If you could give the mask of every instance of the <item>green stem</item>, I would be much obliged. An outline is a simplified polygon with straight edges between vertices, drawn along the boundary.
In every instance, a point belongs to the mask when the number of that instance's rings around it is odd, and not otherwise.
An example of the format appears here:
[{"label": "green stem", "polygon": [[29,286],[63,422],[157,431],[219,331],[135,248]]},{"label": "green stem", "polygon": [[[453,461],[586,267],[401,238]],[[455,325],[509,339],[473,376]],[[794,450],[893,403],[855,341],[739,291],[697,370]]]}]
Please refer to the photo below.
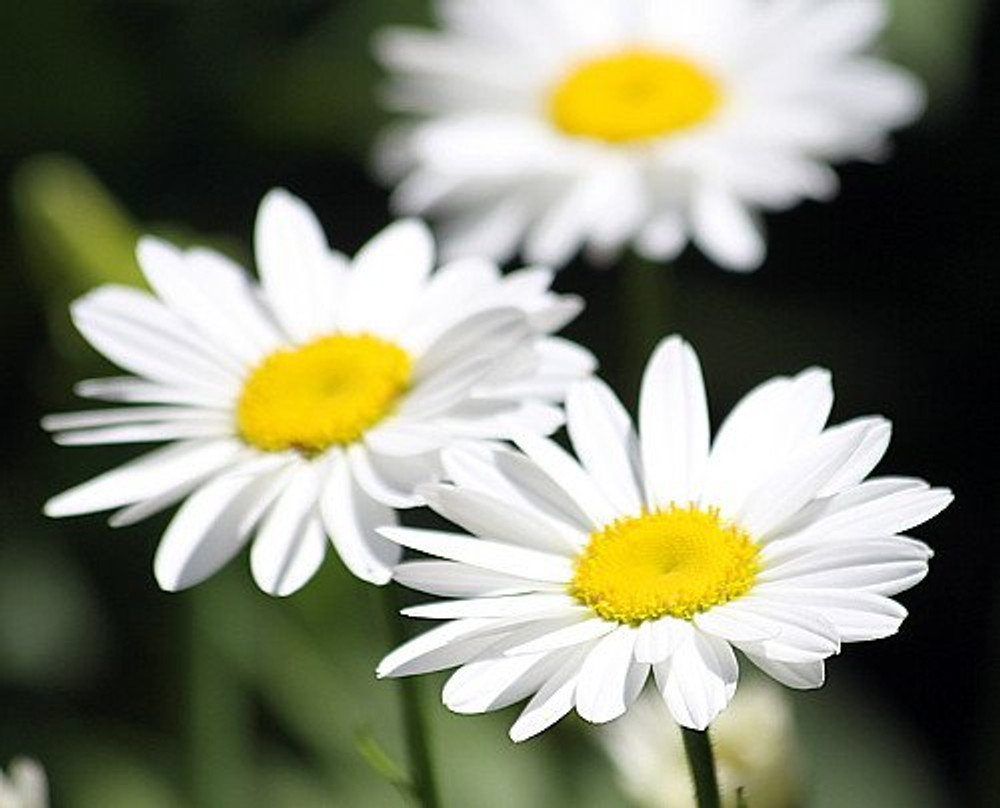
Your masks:
[{"label": "green stem", "polygon": [[681,727],[684,746],[695,787],[698,808],[721,808],[721,801],[715,767],[713,751],[708,730],[700,731]]},{"label": "green stem", "polygon": [[673,266],[668,264],[656,264],[632,253],[621,267],[621,310],[625,317],[625,332],[621,345],[622,354],[620,366],[626,374],[621,388],[632,393],[638,390],[642,372],[655,345],[665,336],[677,329],[674,272]]},{"label": "green stem", "polygon": [[[417,677],[403,677],[398,680],[400,689],[402,719],[406,745],[408,751],[413,795],[421,808],[441,808],[431,758],[426,720],[424,715],[420,681]],[[393,647],[400,645],[408,639],[405,633],[399,614],[398,592],[394,586],[381,587],[384,610]]]},{"label": "green stem", "polygon": [[215,808],[221,805],[247,805],[253,797],[255,784],[252,743],[252,707],[247,693],[212,640],[213,631],[219,623],[225,624],[234,605],[228,598],[227,587],[215,584],[206,584],[189,594],[191,647],[188,673],[189,759],[193,804],[199,808]]}]

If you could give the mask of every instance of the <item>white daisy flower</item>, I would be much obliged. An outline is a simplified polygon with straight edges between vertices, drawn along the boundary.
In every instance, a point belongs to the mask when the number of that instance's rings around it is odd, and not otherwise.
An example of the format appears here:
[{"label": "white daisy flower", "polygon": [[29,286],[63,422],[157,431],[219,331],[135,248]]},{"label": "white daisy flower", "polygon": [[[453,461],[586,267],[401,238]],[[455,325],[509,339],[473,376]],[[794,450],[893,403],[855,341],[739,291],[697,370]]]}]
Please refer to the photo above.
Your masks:
[{"label": "white daisy flower", "polygon": [[11,762],[6,775],[0,770],[0,808],[48,808],[48,785],[44,770],[37,762],[26,758],[19,758]]},{"label": "white daisy flower", "polygon": [[880,157],[885,151],[888,131],[913,121],[924,105],[921,85],[910,75],[868,53],[887,20],[886,3],[877,0],[437,0],[441,32],[393,28],[377,39],[377,54],[393,75],[387,102],[412,119],[388,134],[378,152],[379,169],[390,182],[400,182],[392,198],[397,210],[431,215],[441,220],[444,249],[448,254],[488,254],[504,260],[519,248],[528,260],[561,266],[582,246],[595,260],[607,260],[628,244],[647,259],[668,260],[691,240],[716,263],[733,270],[754,270],[764,259],[765,243],[758,211],[787,209],[805,199],[829,200],[838,188],[829,162]]},{"label": "white daisy flower", "polygon": [[213,574],[252,539],[251,566],[257,585],[271,594],[288,595],[308,581],[323,561],[328,535],[345,565],[358,577],[374,583],[387,583],[401,550],[373,532],[376,526],[396,523],[394,510],[422,504],[414,486],[437,479],[440,450],[453,442],[505,439],[519,430],[548,434],[562,425],[561,402],[568,384],[592,372],[594,357],[575,344],[550,336],[583,308],[578,298],[550,293],[551,269],[527,268],[503,276],[489,261],[467,258],[434,271],[434,246],[427,227],[415,221],[398,222],[377,235],[351,260],[330,249],[314,213],[300,200],[279,189],[263,198],[256,225],[255,246],[260,285],[222,255],[205,249],[180,250],[153,237],[140,240],[137,258],[154,293],[105,285],[72,304],[73,323],[95,348],[134,376],[84,381],[76,389],[81,396],[125,403],[130,406],[48,416],[42,424],[67,446],[164,441],[166,445],[51,499],[44,510],[54,517],[118,508],[110,524],[128,525],[184,500],[155,553],[155,576],[164,590],[186,588]]},{"label": "white daisy flower", "polygon": [[923,542],[898,535],[944,509],[953,495],[916,479],[893,477],[864,480],[888,448],[890,426],[878,416],[823,429],[833,401],[829,374],[820,368],[770,380],[747,395],[725,420],[710,447],[707,407],[699,363],[690,345],[673,336],[657,346],[645,373],[640,396],[638,437],[622,405],[601,381],[586,381],[572,387],[566,401],[568,433],[579,462],[549,439],[525,434],[516,440],[523,453],[447,451],[444,468],[455,484],[429,486],[424,495],[432,508],[476,536],[392,527],[380,532],[403,546],[443,559],[405,562],[393,574],[402,585],[451,599],[406,609],[409,616],[449,621],[391,652],[378,667],[379,676],[397,676],[460,666],[444,687],[443,702],[456,713],[480,713],[531,698],[510,732],[515,741],[537,734],[574,708],[587,721],[604,723],[624,713],[652,672],[661,695],[678,724],[702,730],[725,708],[737,688],[737,651],[779,682],[795,688],[817,688],[824,680],[824,660],[839,651],[841,643],[886,637],[897,631],[906,611],[890,597],[914,585],[925,576],[931,551]]}]

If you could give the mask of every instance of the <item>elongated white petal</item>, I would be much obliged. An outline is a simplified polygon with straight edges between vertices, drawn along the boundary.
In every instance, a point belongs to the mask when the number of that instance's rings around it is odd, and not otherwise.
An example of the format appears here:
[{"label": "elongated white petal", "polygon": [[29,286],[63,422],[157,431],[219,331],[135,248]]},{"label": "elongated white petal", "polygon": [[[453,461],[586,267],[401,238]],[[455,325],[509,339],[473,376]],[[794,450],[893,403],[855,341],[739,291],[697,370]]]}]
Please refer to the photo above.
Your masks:
[{"label": "elongated white petal", "polygon": [[782,684],[795,689],[814,689],[822,686],[825,679],[825,664],[822,660],[800,663],[792,663],[771,659],[759,654],[752,653],[744,649],[745,655],[761,670]]},{"label": "elongated white petal", "polygon": [[459,563],[447,561],[412,561],[398,564],[393,571],[393,579],[407,587],[431,594],[446,597],[482,597],[534,592],[540,589],[537,581],[473,567]]},{"label": "elongated white petal", "polygon": [[164,590],[174,591],[193,586],[215,573],[242,548],[261,515],[261,504],[269,502],[287,482],[287,476],[274,477],[241,473],[238,469],[231,473],[217,478],[200,489],[187,500],[169,524],[159,544],[154,563],[155,578]]},{"label": "elongated white petal", "polygon": [[623,626],[600,639],[590,652],[582,665],[576,693],[576,710],[585,720],[595,723],[604,723],[622,715],[637,695],[648,674],[649,667],[644,663],[638,663],[632,658],[636,639],[636,630],[627,626]]},{"label": "elongated white petal", "polygon": [[612,522],[621,515],[612,503],[590,477],[574,459],[553,441],[523,433],[516,438],[517,445],[556,485],[560,487],[587,516],[594,525],[604,525]]},{"label": "elongated white petal", "polygon": [[511,657],[491,655],[483,659],[474,660],[460,667],[447,681],[442,691],[442,700],[449,709],[460,714],[475,714],[501,708],[521,700],[532,693],[547,679],[555,665],[552,661],[547,661],[544,653]]},{"label": "elongated white petal", "polygon": [[386,528],[378,530],[380,534],[402,546],[480,568],[522,577],[528,577],[543,582],[564,583],[572,577],[571,561],[565,557],[488,540],[471,540],[466,536],[435,531],[406,528]]},{"label": "elongated white petal", "polygon": [[639,626],[635,649],[636,661],[650,663],[660,663],[667,659],[677,647],[690,640],[692,629],[691,624],[686,621],[667,616],[656,620],[646,621]]},{"label": "elongated white petal", "polygon": [[356,443],[347,448],[347,457],[353,477],[368,496],[381,503],[394,508],[411,508],[423,504],[423,499],[417,492],[417,486],[431,482],[438,474],[439,463],[433,455],[387,458],[371,451],[362,444]]},{"label": "elongated white petal", "polygon": [[642,506],[642,497],[637,477],[638,453],[638,441],[629,417],[619,401],[604,383],[596,380],[578,383],[570,389],[566,399],[567,427],[574,450],[587,472],[601,490],[614,501],[615,506],[624,514],[637,514]]},{"label": "elongated white petal", "polygon": [[499,539],[531,549],[567,556],[585,544],[587,537],[575,527],[534,510],[524,510],[487,494],[446,485],[423,486],[419,491],[435,511],[474,534],[485,538]]},{"label": "elongated white petal", "polygon": [[313,576],[323,559],[326,547],[326,537],[316,511],[319,483],[316,470],[309,464],[300,464],[290,476],[284,489],[262,523],[253,544],[250,555],[251,569],[255,580],[262,590],[272,595],[285,596],[295,592]]},{"label": "elongated white petal", "polygon": [[407,616],[428,619],[454,619],[488,617],[505,617],[526,614],[544,615],[578,611],[581,607],[569,596],[562,593],[540,593],[485,597],[462,600],[456,599],[404,608],[401,613]]},{"label": "elongated white petal", "polygon": [[740,524],[754,536],[764,540],[772,531],[779,530],[783,522],[793,515],[814,497],[854,454],[865,438],[870,424],[864,421],[857,421],[848,429],[829,430],[770,478],[749,494],[745,503],[736,516]]},{"label": "elongated white petal", "polygon": [[590,531],[595,527],[568,495],[524,455],[512,451],[473,446],[462,446],[442,452],[442,462],[447,478],[461,488],[490,494],[528,510],[536,510],[548,517],[559,519],[583,531]]},{"label": "elongated white petal", "polygon": [[617,630],[618,624],[591,616],[588,612],[582,611],[567,625],[556,628],[526,642],[506,649],[505,654],[528,654],[554,651],[590,643]]},{"label": "elongated white petal", "polygon": [[737,661],[728,643],[694,632],[690,638],[673,652],[667,661],[654,665],[654,671],[658,688],[674,719],[683,726],[703,731],[727,705],[735,691],[738,674]]},{"label": "elongated white petal", "polygon": [[263,288],[270,305],[286,334],[295,342],[303,342],[333,329],[335,322],[334,315],[344,279],[344,268],[331,253],[322,229],[314,214],[302,201],[282,189],[275,189],[268,193],[261,202],[255,229],[255,254]]},{"label": "elongated white petal", "polygon": [[700,365],[691,346],[675,335],[661,342],[650,359],[643,377],[639,408],[642,463],[645,481],[647,505],[652,508],[668,506],[671,502],[683,505],[692,500],[701,481],[709,447],[709,431],[707,405]]},{"label": "elongated white petal", "polygon": [[363,492],[351,475],[347,461],[343,456],[334,456],[329,459],[327,478],[321,487],[319,502],[322,521],[343,563],[356,576],[373,584],[385,584],[391,579],[392,569],[401,557],[401,548],[384,538],[377,529],[397,522],[395,513],[391,508],[375,501]]},{"label": "elongated white petal", "polygon": [[520,742],[536,735],[555,723],[573,708],[580,667],[585,650],[577,650],[566,654],[556,672],[551,675],[530,701],[510,729],[510,736],[513,741]]},{"label": "elongated white petal", "polygon": [[702,503],[708,505],[724,505],[733,512],[741,507],[747,493],[774,472],[789,455],[820,433],[832,407],[833,394],[828,371],[810,368],[791,379],[775,378],[755,388],[740,401],[723,422],[713,442],[702,491]]},{"label": "elongated white petal", "polygon": [[401,676],[444,669],[463,663],[473,658],[481,651],[495,644],[497,640],[496,634],[507,625],[503,620],[470,619],[449,622],[422,633],[385,656],[379,664],[376,673],[377,677]]},{"label": "elongated white petal", "polygon": [[347,297],[339,323],[340,328],[349,332],[365,330],[391,337],[398,333],[405,322],[407,313],[433,266],[434,260],[434,243],[428,228],[417,220],[404,220],[391,225],[368,242],[355,257],[346,290]]},{"label": "elongated white petal", "polygon": [[190,481],[198,481],[236,461],[245,452],[239,444],[230,440],[179,442],[153,451],[51,498],[46,504],[44,510],[47,516],[59,517],[105,510],[151,498]]},{"label": "elongated white petal", "polygon": [[222,257],[203,250],[187,254],[158,239],[145,236],[138,244],[137,257],[145,276],[160,299],[209,341],[225,350],[237,363],[238,368],[254,364],[266,353],[280,344],[280,337],[261,309],[247,275],[243,270]]}]

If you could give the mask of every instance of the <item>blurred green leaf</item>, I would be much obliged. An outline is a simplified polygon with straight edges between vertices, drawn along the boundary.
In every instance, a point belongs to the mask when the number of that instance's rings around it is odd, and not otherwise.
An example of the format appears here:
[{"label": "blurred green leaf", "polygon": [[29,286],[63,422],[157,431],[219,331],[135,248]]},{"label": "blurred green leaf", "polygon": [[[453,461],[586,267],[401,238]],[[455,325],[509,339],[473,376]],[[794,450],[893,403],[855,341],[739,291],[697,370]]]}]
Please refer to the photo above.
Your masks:
[{"label": "blurred green leaf", "polygon": [[15,211],[29,259],[40,276],[38,280],[48,300],[66,301],[98,284],[112,282],[143,285],[142,277],[135,259],[134,250],[140,231],[129,215],[97,178],[79,161],[65,155],[47,154],[32,157],[19,166],[12,179],[12,192]]},{"label": "blurred green leaf", "polygon": [[942,116],[954,111],[971,89],[976,51],[976,36],[981,18],[986,6],[982,0],[891,0],[893,16],[888,33],[888,46],[893,57],[914,70],[927,82],[930,98],[929,114],[933,117]]}]

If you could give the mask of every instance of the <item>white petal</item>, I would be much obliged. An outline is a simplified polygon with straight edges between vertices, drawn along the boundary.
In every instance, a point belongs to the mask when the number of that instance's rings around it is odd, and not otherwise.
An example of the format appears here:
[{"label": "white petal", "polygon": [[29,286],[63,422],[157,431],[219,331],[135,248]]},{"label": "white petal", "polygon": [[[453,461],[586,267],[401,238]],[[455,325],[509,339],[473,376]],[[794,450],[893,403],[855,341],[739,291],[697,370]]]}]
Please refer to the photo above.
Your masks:
[{"label": "white petal", "polygon": [[509,655],[555,651],[583,644],[588,644],[617,630],[618,626],[616,623],[593,617],[585,612],[575,618],[574,622],[551,631],[520,645],[507,648],[504,652]]},{"label": "white petal", "polygon": [[330,251],[326,237],[312,210],[301,200],[282,189],[274,189],[264,197],[259,208],[255,231],[255,254],[263,288],[273,311],[284,330],[295,341],[304,342],[331,330],[345,271],[342,260]]},{"label": "white petal", "polygon": [[873,480],[821,502],[811,509],[809,521],[798,527],[790,541],[842,540],[870,536],[886,536],[903,532],[921,524],[930,519],[950,504],[954,497],[949,489],[930,489],[921,481],[911,481],[910,487],[898,488],[899,481]]},{"label": "white petal", "polygon": [[671,502],[683,505],[693,500],[703,474],[708,454],[709,440],[708,414],[703,380],[697,357],[690,345],[675,335],[663,341],[658,345],[649,361],[642,380],[639,409],[639,425],[643,471],[648,505],[652,508],[668,506]]},{"label": "white petal", "polygon": [[471,538],[465,535],[407,528],[389,528],[378,531],[381,535],[405,547],[484,569],[496,571],[543,582],[564,583],[572,578],[572,561],[566,557],[518,547],[504,543]]},{"label": "white petal", "polygon": [[347,288],[347,297],[339,324],[341,329],[348,332],[367,331],[391,337],[397,334],[406,321],[407,316],[433,267],[435,251],[432,235],[424,224],[415,220],[403,220],[390,225],[369,241],[358,253],[354,259]]},{"label": "white petal", "polygon": [[593,648],[582,665],[576,693],[576,710],[585,720],[595,723],[604,723],[622,715],[638,694],[649,670],[648,664],[634,662],[633,655],[636,638],[636,630],[627,626],[623,626],[603,637]]},{"label": "white petal", "polygon": [[72,303],[71,313],[74,324],[91,344],[114,363],[129,371],[165,384],[198,391],[223,406],[230,403],[240,381],[232,366],[220,360],[213,346],[201,339],[172,312],[150,295],[135,289],[104,285]]},{"label": "white petal", "polygon": [[591,523],[572,499],[528,458],[522,454],[504,449],[490,450],[477,445],[469,445],[445,450],[442,454],[442,462],[447,478],[463,489],[487,493],[522,509],[537,511],[546,516],[566,523],[585,533],[598,526]]},{"label": "white petal", "polygon": [[438,513],[474,534],[487,538],[500,540],[535,550],[565,555],[574,552],[586,543],[588,537],[572,525],[549,517],[539,511],[522,509],[513,504],[480,492],[444,485],[422,486],[420,491],[429,506]]},{"label": "white petal", "polygon": [[760,484],[794,452],[820,433],[832,407],[833,395],[829,372],[810,368],[791,379],[781,377],[769,380],[748,393],[734,408],[719,429],[713,444],[706,472],[702,504],[724,506],[731,512],[740,508],[748,491]]},{"label": "white petal", "polygon": [[782,528],[782,523],[806,505],[849,460],[863,442],[869,427],[867,420],[860,420],[851,424],[849,428],[828,430],[748,495],[742,508],[734,515],[744,529],[760,541]]},{"label": "white petal", "polygon": [[797,689],[814,689],[823,685],[825,678],[825,664],[823,660],[803,663],[792,663],[769,659],[765,656],[744,651],[749,660],[761,670],[782,684]]},{"label": "white petal", "polygon": [[728,191],[708,185],[702,185],[694,195],[690,214],[694,241],[705,254],[724,268],[742,272],[756,270],[764,260],[766,248],[760,225],[744,204]]},{"label": "white petal", "polygon": [[407,457],[385,457],[371,451],[361,443],[348,446],[347,455],[352,475],[368,496],[381,503],[394,508],[412,508],[423,504],[423,499],[416,491],[417,486],[430,482],[438,476],[439,463],[434,455]]},{"label": "white petal", "polygon": [[476,714],[504,707],[521,700],[537,690],[558,667],[558,660],[547,660],[544,654],[510,657],[492,656],[467,663],[457,670],[447,681],[442,691],[442,700],[449,709],[460,714]]},{"label": "white petal", "polygon": [[579,382],[571,388],[566,401],[567,427],[574,450],[587,472],[597,485],[622,513],[635,515],[641,511],[642,500],[636,473],[638,458],[638,443],[630,418],[611,390],[601,380]]},{"label": "white petal", "polygon": [[594,525],[606,525],[623,515],[611,502],[586,471],[581,467],[579,463],[553,441],[529,434],[523,434],[516,437],[515,441],[520,449],[534,462],[537,467],[565,492]]},{"label": "white petal", "polygon": [[689,640],[674,651],[667,661],[653,666],[659,690],[674,719],[683,726],[697,730],[704,730],[728,704],[735,691],[738,674],[738,666],[730,645],[726,642],[694,632]]},{"label": "white petal", "polygon": [[262,523],[251,548],[250,560],[253,577],[262,590],[272,595],[285,596],[297,591],[315,574],[325,555],[326,538],[316,512],[319,488],[316,471],[311,464],[301,463],[293,472],[280,495]]},{"label": "white petal", "polygon": [[771,635],[768,639],[749,642],[740,640],[739,647],[759,650],[770,658],[790,662],[807,662],[825,658],[839,652],[840,636],[835,627],[820,614],[809,609],[807,601],[793,605],[777,600],[772,600],[765,592],[761,594],[743,598],[730,603],[729,613],[747,625],[754,626]]},{"label": "white petal", "polygon": [[497,633],[508,625],[504,620],[470,619],[445,623],[421,634],[397,648],[382,659],[377,668],[376,674],[379,678],[409,675],[444,669],[466,662],[497,642]]},{"label": "white petal", "polygon": [[381,585],[390,581],[393,567],[399,560],[402,553],[399,547],[381,536],[375,528],[396,525],[397,519],[394,509],[377,502],[364,493],[352,476],[346,458],[341,455],[331,455],[327,463],[327,478],[322,484],[319,504],[323,524],[343,563],[356,576],[370,583]]},{"label": "white petal", "polygon": [[640,625],[635,649],[636,661],[650,663],[659,663],[665,660],[681,645],[689,641],[692,631],[691,625],[686,621],[667,616],[653,621],[645,621]]},{"label": "white petal", "polygon": [[137,257],[146,278],[160,299],[213,344],[225,349],[238,363],[237,367],[255,364],[260,357],[280,344],[281,338],[264,314],[255,296],[256,291],[244,270],[223,257],[206,250],[194,250],[185,254],[163,241],[145,236],[138,242]]},{"label": "white petal", "polygon": [[411,457],[439,451],[451,442],[451,436],[435,424],[389,417],[364,435],[365,445],[376,454],[386,456],[386,462],[393,457]]},{"label": "white petal", "polygon": [[431,560],[398,563],[393,572],[393,579],[404,586],[441,597],[482,597],[534,592],[539,590],[539,584],[533,580],[480,569],[456,562]]},{"label": "white petal", "polygon": [[843,641],[860,641],[878,639],[895,634],[907,613],[904,607],[887,597],[869,592],[860,592],[829,589],[796,589],[790,587],[767,591],[769,601],[786,604],[790,609],[806,605],[810,611],[820,614],[836,628]]},{"label": "white petal", "polygon": [[51,498],[44,506],[44,513],[53,518],[110,509],[155,497],[178,486],[203,479],[239,459],[245,450],[237,441],[225,440],[195,441],[173,444],[155,450]]},{"label": "white petal", "polygon": [[450,600],[408,607],[400,611],[403,615],[416,618],[431,619],[498,618],[525,615],[563,616],[567,612],[574,613],[582,609],[573,598],[563,593],[529,593],[503,596]]},{"label": "white petal", "polygon": [[[863,439],[853,455],[843,466],[817,493],[818,497],[830,496],[860,483],[875,467],[884,455],[891,439],[891,423],[885,419],[879,418],[866,419],[868,427]],[[849,429],[852,422],[848,422],[833,429]]]},{"label": "white petal", "polygon": [[229,561],[243,546],[266,506],[278,492],[286,479],[283,473],[249,473],[237,468],[231,473],[218,477],[200,489],[185,502],[168,526],[157,549],[154,564],[155,575],[160,587],[168,591],[175,591],[192,586],[208,578]]},{"label": "white petal", "polygon": [[520,742],[540,733],[566,715],[573,707],[580,666],[586,650],[575,650],[567,654],[558,670],[552,674],[527,705],[510,729],[510,736],[513,741]]},{"label": "white petal", "polygon": [[475,356],[498,356],[528,336],[529,330],[524,313],[519,309],[507,307],[473,313],[456,323],[440,335],[419,357],[415,374],[418,379],[429,379],[457,362],[464,362]]}]

